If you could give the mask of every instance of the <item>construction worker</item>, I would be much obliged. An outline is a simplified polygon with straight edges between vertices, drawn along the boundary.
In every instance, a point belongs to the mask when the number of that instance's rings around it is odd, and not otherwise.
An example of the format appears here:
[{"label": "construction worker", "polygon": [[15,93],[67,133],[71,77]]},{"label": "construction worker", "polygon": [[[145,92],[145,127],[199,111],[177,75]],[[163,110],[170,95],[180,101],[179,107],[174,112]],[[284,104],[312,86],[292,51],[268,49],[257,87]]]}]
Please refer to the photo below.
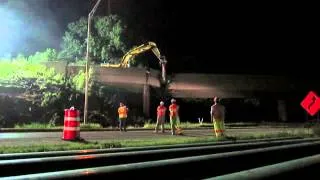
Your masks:
[{"label": "construction worker", "polygon": [[119,120],[119,127],[120,131],[124,130],[126,133],[126,121],[128,112],[128,108],[123,104],[125,103],[120,102],[120,107],[118,108]]},{"label": "construction worker", "polygon": [[177,121],[179,121],[179,107],[176,103],[176,100],[175,99],[171,99],[171,105],[169,107],[170,115],[170,119],[171,129],[172,135],[175,135],[176,133],[177,125]]},{"label": "construction worker", "polygon": [[161,101],[159,106],[157,108],[157,121],[155,131],[157,134],[158,132],[159,125],[161,125],[161,130],[163,134],[165,130],[164,131],[165,116],[167,108],[164,106],[164,102],[162,101]]},{"label": "construction worker", "polygon": [[220,99],[218,97],[214,97],[214,103],[211,107],[211,112],[210,110],[211,118],[211,122],[213,122],[215,134],[217,138],[218,137],[224,136],[225,131],[224,126],[225,111],[225,107],[224,106],[220,104]]}]

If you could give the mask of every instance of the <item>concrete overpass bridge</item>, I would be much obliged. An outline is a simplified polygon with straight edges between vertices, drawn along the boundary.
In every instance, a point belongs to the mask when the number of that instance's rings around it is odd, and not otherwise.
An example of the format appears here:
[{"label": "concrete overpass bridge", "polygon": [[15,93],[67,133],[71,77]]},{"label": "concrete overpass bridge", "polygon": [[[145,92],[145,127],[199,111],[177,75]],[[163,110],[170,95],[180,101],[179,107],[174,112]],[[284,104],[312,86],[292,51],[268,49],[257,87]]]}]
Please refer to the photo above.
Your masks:
[{"label": "concrete overpass bridge", "polygon": [[[281,119],[286,120],[286,104],[284,100],[289,98],[295,95],[303,98],[309,90],[319,89],[318,85],[310,80],[297,77],[293,78],[274,76],[256,75],[202,74],[178,73],[168,77],[169,82],[168,91],[171,96],[177,98],[211,98],[214,96],[218,96],[222,98],[248,98],[271,97],[278,100],[279,115]],[[119,68],[105,68],[98,66],[94,66],[94,80],[112,87],[121,88],[128,91],[139,93],[142,95],[144,113],[149,117],[150,107],[150,88],[160,88],[160,84],[159,79],[161,72],[152,68],[148,74],[144,68],[135,68],[135,67],[123,69]],[[69,73],[74,73],[83,68],[84,67],[69,67],[68,69]]]},{"label": "concrete overpass bridge", "polygon": [[[222,98],[244,98],[255,97],[263,95],[280,96],[285,96],[286,94],[299,93],[305,93],[313,88],[314,90],[316,84],[308,81],[307,79],[291,78],[275,76],[257,75],[241,75],[219,74],[206,74],[178,73],[168,77],[169,83],[168,89],[172,97],[181,98],[211,98],[214,96],[218,96]],[[155,88],[160,88],[160,84],[159,79],[160,75],[160,71],[151,69],[150,73],[147,76],[145,69],[137,68],[130,68],[124,69],[95,67],[95,79],[110,86],[122,87],[142,93],[145,85]]]},{"label": "concrete overpass bridge", "polygon": [[[242,75],[220,74],[179,73],[178,73],[176,74],[169,75],[168,80],[170,81],[168,89],[172,96],[178,98],[210,98],[214,96],[218,96],[222,98],[241,98],[256,97],[262,95],[268,95],[281,97],[294,93],[302,93],[304,94],[310,90],[314,90],[319,89],[320,85],[317,83],[317,79],[314,80],[297,77],[292,78],[275,76],[259,75]],[[145,85],[155,88],[160,88],[159,78],[161,74],[158,70],[151,69],[147,77],[145,68],[138,68],[134,67],[128,68],[107,68],[98,66],[94,66],[94,79],[99,82],[104,83],[110,86],[120,87],[132,91],[141,92],[142,94]],[[55,68],[58,72],[70,74],[78,73],[79,70],[85,70],[84,66],[67,66],[66,62],[63,62],[50,62],[46,63],[47,66]]]}]

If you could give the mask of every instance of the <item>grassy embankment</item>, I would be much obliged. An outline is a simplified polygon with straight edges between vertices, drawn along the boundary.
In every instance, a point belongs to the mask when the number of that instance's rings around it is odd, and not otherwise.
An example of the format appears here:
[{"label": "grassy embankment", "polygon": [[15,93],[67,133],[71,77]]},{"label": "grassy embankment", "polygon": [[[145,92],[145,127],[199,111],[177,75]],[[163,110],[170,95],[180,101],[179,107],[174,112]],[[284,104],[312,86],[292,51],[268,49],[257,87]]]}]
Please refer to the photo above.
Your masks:
[{"label": "grassy embankment", "polygon": [[0,146],[0,153],[15,153],[34,152],[55,151],[72,150],[95,149],[126,147],[152,146],[159,145],[182,144],[195,143],[214,142],[226,140],[230,139],[236,141],[236,140],[253,139],[271,138],[292,137],[299,137],[303,138],[308,137],[315,137],[314,133],[308,131],[302,130],[304,131],[285,131],[277,133],[270,134],[262,133],[256,133],[249,135],[245,135],[241,136],[224,138],[218,139],[213,136],[211,137],[206,136],[204,137],[197,137],[175,136],[166,136],[155,138],[151,137],[147,139],[146,138],[142,139],[112,140],[98,141],[94,141],[74,142],[62,141],[54,143],[48,143],[29,145],[18,145],[4,146]]}]

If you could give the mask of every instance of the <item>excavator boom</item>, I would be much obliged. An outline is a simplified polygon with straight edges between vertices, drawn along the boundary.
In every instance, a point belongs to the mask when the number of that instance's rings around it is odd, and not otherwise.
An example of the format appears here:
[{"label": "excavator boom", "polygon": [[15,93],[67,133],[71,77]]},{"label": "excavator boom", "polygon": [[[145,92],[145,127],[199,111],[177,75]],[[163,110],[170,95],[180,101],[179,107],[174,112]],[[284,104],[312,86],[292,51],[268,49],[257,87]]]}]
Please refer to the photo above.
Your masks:
[{"label": "excavator boom", "polygon": [[120,63],[118,64],[101,64],[102,67],[107,67],[124,68],[128,68],[130,65],[130,61],[136,56],[149,50],[151,50],[155,55],[157,57],[162,68],[162,81],[164,82],[166,81],[166,77],[165,66],[166,62],[167,62],[164,56],[161,56],[161,54],[157,46],[154,42],[148,42],[144,44],[143,44],[128,51],[122,58]]}]

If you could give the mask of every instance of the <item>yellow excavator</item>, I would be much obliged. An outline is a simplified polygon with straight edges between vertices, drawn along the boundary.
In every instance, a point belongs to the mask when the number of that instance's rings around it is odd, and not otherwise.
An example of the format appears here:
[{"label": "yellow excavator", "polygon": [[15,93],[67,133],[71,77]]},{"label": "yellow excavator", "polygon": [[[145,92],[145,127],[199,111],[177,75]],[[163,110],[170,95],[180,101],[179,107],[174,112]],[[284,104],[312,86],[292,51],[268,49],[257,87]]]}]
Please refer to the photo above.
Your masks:
[{"label": "yellow excavator", "polygon": [[[130,61],[136,56],[140,54],[149,50],[151,50],[155,55],[159,61],[159,63],[161,67],[162,75],[161,80],[163,85],[165,85],[167,84],[166,77],[166,68],[165,66],[167,62],[165,56],[161,56],[161,54],[158,48],[157,47],[156,43],[152,42],[149,41],[149,42],[143,44],[137,47],[133,48],[126,53],[122,58],[120,63],[118,64],[108,64],[110,63],[101,64],[102,67],[124,68],[129,68],[130,66]],[[178,135],[182,135],[183,133],[182,128],[178,127],[177,128],[176,132]]]},{"label": "yellow excavator", "polygon": [[161,56],[161,54],[158,48],[157,47],[156,43],[152,42],[148,42],[143,44],[128,51],[122,58],[120,63],[118,64],[111,64],[107,63],[105,64],[101,64],[102,67],[109,67],[122,68],[126,68],[130,67],[130,61],[136,56],[140,54],[149,50],[151,50],[155,55],[158,58],[162,73],[162,83],[166,83],[166,70],[165,66],[167,62],[165,56]]}]

